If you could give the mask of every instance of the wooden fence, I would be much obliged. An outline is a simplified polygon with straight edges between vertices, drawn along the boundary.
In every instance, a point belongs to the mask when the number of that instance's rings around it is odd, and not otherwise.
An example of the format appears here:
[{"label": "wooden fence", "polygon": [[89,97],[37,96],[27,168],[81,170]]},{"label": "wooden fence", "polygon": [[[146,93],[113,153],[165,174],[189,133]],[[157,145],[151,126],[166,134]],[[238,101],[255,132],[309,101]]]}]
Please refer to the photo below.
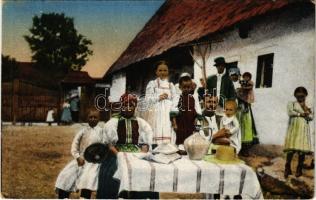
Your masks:
[{"label": "wooden fence", "polygon": [[46,120],[47,112],[49,108],[53,108],[57,111],[60,106],[60,94],[58,90],[54,90],[41,87],[38,86],[26,81],[15,79],[14,81],[2,83],[2,121],[23,122],[40,122]]}]

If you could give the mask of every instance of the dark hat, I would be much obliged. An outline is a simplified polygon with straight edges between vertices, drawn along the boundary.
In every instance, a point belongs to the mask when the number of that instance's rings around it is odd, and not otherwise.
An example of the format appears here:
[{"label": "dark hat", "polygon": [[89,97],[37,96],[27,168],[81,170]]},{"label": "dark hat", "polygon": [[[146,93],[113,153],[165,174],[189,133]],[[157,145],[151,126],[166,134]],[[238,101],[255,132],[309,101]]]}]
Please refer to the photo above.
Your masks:
[{"label": "dark hat", "polygon": [[225,65],[226,65],[226,63],[224,57],[218,57],[214,59],[215,64],[214,65],[214,66]]},{"label": "dark hat", "polygon": [[108,146],[102,143],[94,143],[86,148],[84,152],[84,159],[89,162],[96,163],[100,163],[107,157],[109,153],[109,149]]}]

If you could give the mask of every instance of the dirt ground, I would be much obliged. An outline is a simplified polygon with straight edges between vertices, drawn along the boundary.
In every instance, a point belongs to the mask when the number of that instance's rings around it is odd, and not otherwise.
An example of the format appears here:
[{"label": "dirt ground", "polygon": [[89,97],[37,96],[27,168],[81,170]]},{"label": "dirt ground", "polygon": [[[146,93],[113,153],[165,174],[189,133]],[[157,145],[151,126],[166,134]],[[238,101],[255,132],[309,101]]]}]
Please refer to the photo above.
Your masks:
[{"label": "dirt ground", "polygon": [[2,160],[1,169],[1,191],[4,196],[10,198],[55,198],[54,186],[56,178],[59,172],[72,158],[70,154],[70,146],[75,133],[78,126],[67,127],[63,126],[55,126],[51,127],[45,126],[7,126],[2,127],[1,146],[1,156]]},{"label": "dirt ground", "polygon": [[[77,131],[80,129],[81,125],[77,124],[72,126],[6,126],[2,127],[1,144],[2,159],[1,166],[1,193],[6,198],[57,198],[56,194],[54,190],[54,185],[58,174],[68,162],[72,160],[72,157],[70,153],[70,148],[72,140]],[[201,198],[204,196],[200,194],[180,194],[164,193],[159,196],[164,199],[175,198],[188,199]],[[79,194],[77,193],[73,193],[70,198],[78,198]]]}]

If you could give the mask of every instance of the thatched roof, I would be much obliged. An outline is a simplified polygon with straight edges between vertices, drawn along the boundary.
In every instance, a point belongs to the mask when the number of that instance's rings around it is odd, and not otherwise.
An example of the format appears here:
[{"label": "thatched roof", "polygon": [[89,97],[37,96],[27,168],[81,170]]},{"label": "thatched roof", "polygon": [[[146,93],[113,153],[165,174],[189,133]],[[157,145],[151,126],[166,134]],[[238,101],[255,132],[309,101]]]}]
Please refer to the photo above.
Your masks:
[{"label": "thatched roof", "polygon": [[171,48],[190,42],[232,26],[242,21],[248,20],[253,17],[265,14],[268,12],[282,8],[296,0],[167,0],[147,23],[130,44],[126,50],[122,54],[115,63],[111,66],[106,75],[124,68],[132,64],[154,56],[159,55]]},{"label": "thatched roof", "polygon": [[91,85],[95,84],[95,80],[91,77],[89,76],[88,72],[84,71],[70,71],[64,78],[61,82],[62,84],[67,85],[78,85],[76,86],[85,85]]}]

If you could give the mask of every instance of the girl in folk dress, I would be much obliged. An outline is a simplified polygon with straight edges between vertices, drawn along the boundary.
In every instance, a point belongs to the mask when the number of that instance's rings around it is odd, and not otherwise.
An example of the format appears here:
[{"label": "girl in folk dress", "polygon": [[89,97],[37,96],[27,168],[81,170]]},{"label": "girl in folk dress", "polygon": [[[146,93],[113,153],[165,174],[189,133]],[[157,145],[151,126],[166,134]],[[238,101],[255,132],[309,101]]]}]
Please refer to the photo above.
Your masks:
[{"label": "girl in folk dress", "polygon": [[313,151],[312,144],[312,140],[310,130],[309,123],[313,118],[313,113],[311,108],[306,105],[305,100],[308,94],[307,90],[303,87],[299,87],[294,90],[294,95],[297,101],[292,102],[288,103],[287,107],[289,118],[289,124],[285,140],[284,150],[287,154],[285,167],[285,171],[284,175],[286,179],[291,173],[292,175],[291,168],[291,163],[294,153],[298,153],[299,157],[297,168],[295,176],[298,177],[302,175],[302,170],[306,153],[309,153]]},{"label": "girl in folk dress", "polygon": [[164,61],[159,61],[156,68],[156,72],[157,78],[149,82],[146,88],[146,101],[149,105],[152,115],[152,120],[148,120],[151,125],[153,129],[154,136],[153,137],[153,144],[170,143],[175,143],[175,137],[172,133],[171,124],[169,114],[170,111],[175,102],[177,102],[178,96],[175,87],[172,83],[168,81],[168,64]]},{"label": "girl in folk dress", "polygon": [[96,191],[98,184],[98,176],[99,172],[100,164],[90,163],[84,160],[83,156],[85,149],[89,146],[94,143],[105,143],[106,138],[102,131],[102,129],[97,125],[99,121],[99,112],[95,110],[91,110],[88,115],[88,119],[89,127],[85,127],[81,130],[78,133],[73,140],[71,148],[71,153],[74,158],[60,173],[57,178],[55,186],[58,193],[58,198],[69,198],[70,192],[74,192],[81,189],[81,197],[87,198],[91,198],[91,191]]}]

